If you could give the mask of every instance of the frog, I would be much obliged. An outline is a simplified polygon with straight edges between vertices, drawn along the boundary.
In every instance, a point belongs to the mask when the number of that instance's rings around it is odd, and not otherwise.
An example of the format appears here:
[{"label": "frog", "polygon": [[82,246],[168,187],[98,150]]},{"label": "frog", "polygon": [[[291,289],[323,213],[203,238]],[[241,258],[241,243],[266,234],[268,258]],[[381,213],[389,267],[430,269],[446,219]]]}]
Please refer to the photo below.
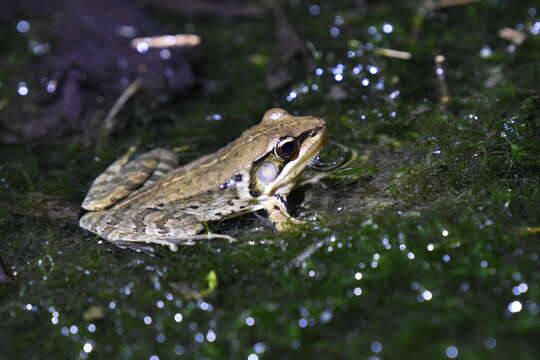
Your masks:
[{"label": "frog", "polygon": [[231,238],[225,235],[205,232],[208,223],[224,220],[265,209],[270,221],[278,232],[287,231],[302,223],[288,212],[287,198],[292,189],[301,181],[303,170],[316,159],[325,142],[327,128],[325,120],[312,116],[295,116],[280,108],[273,108],[265,112],[260,123],[243,132],[238,138],[215,152],[180,166],[177,152],[163,148],[158,148],[137,156],[133,148],[110,165],[93,182],[81,206],[86,212],[80,219],[79,226],[115,244],[156,244],[168,246],[172,251],[176,251],[179,245],[192,245],[203,239]]}]

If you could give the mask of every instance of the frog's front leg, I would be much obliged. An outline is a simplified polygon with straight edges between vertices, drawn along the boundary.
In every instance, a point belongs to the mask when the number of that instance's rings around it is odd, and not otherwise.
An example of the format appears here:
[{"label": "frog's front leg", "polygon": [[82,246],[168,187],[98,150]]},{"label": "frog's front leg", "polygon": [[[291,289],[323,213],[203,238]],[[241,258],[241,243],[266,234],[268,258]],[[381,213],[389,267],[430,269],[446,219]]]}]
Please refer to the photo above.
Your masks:
[{"label": "frog's front leg", "polygon": [[270,220],[274,225],[279,232],[286,231],[291,229],[293,225],[303,224],[304,222],[293,217],[289,213],[287,209],[287,205],[285,197],[281,195],[275,195],[270,198],[264,203],[264,208],[268,214]]},{"label": "frog's front leg", "polygon": [[120,200],[132,194],[138,189],[140,190],[145,189],[152,185],[165,174],[177,166],[178,160],[176,153],[165,149],[156,149],[130,160],[136,149],[132,147],[127,153],[113,163],[101,174],[95,179],[82,204],[83,209],[93,211],[107,209]]},{"label": "frog's front leg", "polygon": [[145,208],[137,210],[132,210],[127,215],[124,211],[116,210],[107,210],[87,213],[80,219],[80,226],[85,229],[100,236],[113,243],[140,242],[169,246],[172,251],[176,250],[178,245],[192,245],[196,240],[221,238],[233,241],[234,239],[226,235],[212,234],[200,234],[204,229],[203,224],[194,216],[187,214],[181,210],[166,210],[150,208]]}]

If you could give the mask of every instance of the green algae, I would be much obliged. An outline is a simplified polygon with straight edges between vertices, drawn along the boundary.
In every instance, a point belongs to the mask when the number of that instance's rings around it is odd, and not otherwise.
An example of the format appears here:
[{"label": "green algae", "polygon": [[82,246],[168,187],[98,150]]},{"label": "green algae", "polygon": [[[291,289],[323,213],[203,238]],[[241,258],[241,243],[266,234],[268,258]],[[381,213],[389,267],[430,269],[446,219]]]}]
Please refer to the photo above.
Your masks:
[{"label": "green algae", "polygon": [[[283,3],[299,32],[319,53],[311,67],[296,69],[294,84],[274,93],[264,90],[264,64],[269,62],[274,41],[271,19],[235,23],[215,19],[195,26],[213,55],[200,64],[203,76],[223,82],[221,89],[149,110],[145,93],[120,114],[133,120],[99,152],[76,142],[46,147],[24,146],[2,147],[0,154],[0,256],[13,281],[0,286],[0,359],[96,358],[159,359],[287,358],[404,359],[410,358],[535,359],[540,355],[539,338],[540,189],[539,184],[540,104],[535,90],[538,83],[538,37],[528,33],[529,39],[512,53],[496,34],[501,27],[539,20],[529,13],[535,2],[488,1],[439,11],[427,16],[418,15],[419,2],[380,2],[367,13],[353,10],[349,2],[324,3],[319,16],[309,15],[309,2]],[[292,233],[274,234],[264,220],[252,215],[214,225],[214,229],[238,236],[238,243],[206,242],[173,253],[165,249],[137,252],[108,244],[77,228],[78,206],[93,177],[130,146],[190,146],[181,154],[183,163],[221,147],[253,123],[269,106],[282,106],[296,113],[316,115],[327,119],[331,139],[359,151],[360,159],[344,171],[298,192],[290,206],[309,223]],[[444,53],[451,101],[441,105],[432,57]],[[411,61],[389,59],[373,54],[368,44],[412,51]],[[389,22],[396,30],[379,38],[368,33],[370,25],[380,29]],[[376,66],[377,73],[350,74],[357,64]],[[332,71],[343,63],[344,79],[337,82]],[[493,55],[483,58],[478,51],[489,44]],[[330,36],[332,26],[340,29],[337,37]],[[363,78],[370,78],[369,86],[358,85]],[[330,95],[337,86],[344,96]],[[335,25],[337,16],[342,16],[344,25]],[[322,76],[314,74],[316,67],[325,70]],[[171,23],[184,21],[164,15]],[[68,209],[51,213],[51,207]],[[286,101],[293,90],[297,97]]]}]

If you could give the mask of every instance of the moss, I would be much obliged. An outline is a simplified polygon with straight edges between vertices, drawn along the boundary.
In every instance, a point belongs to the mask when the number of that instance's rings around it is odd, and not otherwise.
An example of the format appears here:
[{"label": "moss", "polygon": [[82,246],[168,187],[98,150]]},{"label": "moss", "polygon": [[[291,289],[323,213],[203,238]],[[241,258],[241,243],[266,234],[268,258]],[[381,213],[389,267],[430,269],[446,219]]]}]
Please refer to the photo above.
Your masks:
[{"label": "moss", "polygon": [[[164,104],[157,109],[148,106],[149,94],[139,93],[120,115],[131,118],[129,125],[99,151],[75,141],[49,146],[3,146],[0,155],[0,237],[2,263],[15,281],[0,285],[0,350],[0,358],[151,358],[169,359],[178,356],[196,359],[246,358],[253,353],[262,358],[445,358],[453,345],[465,359],[538,359],[540,255],[538,165],[540,127],[539,100],[534,92],[537,82],[538,38],[532,35],[514,53],[495,35],[500,27],[536,20],[528,12],[536,3],[527,0],[518,7],[509,2],[483,2],[441,10],[419,18],[416,1],[377,1],[363,14],[345,0],[321,4],[320,16],[309,15],[310,2],[293,1],[282,4],[303,38],[313,44],[307,67],[293,70],[294,84],[272,93],[264,88],[265,64],[270,63],[274,40],[273,19],[227,21],[218,19],[192,20],[204,40],[206,58],[196,63],[201,76],[221,84],[212,92],[198,91],[190,98]],[[190,146],[181,156],[183,163],[215,150],[251,125],[271,106],[283,106],[296,113],[316,115],[327,119],[331,139],[358,151],[360,160],[330,178],[296,193],[293,209],[309,223],[294,232],[278,234],[267,229],[265,221],[251,215],[213,225],[213,229],[237,236],[238,243],[204,242],[173,253],[165,249],[137,252],[107,244],[77,228],[78,206],[93,178],[130,146]],[[441,105],[432,56],[445,54],[446,79],[452,101]],[[368,45],[412,51],[411,61],[381,57],[373,53]],[[183,29],[186,20],[169,14],[157,14],[164,21]],[[344,79],[337,82],[332,69],[344,65]],[[484,45],[492,50],[491,58],[478,56]],[[394,25],[391,35],[380,31],[385,23]],[[0,49],[16,50],[17,44],[2,43]],[[293,101],[285,100],[291,91],[299,91]],[[330,35],[331,27],[339,27],[339,37]],[[343,16],[344,25],[336,25],[336,15]],[[375,26],[380,37],[369,33],[370,26]],[[84,344],[92,345],[91,353],[84,354]],[[352,70],[361,63],[363,70],[355,75]],[[368,65],[378,68],[373,74],[365,70]],[[222,121],[212,120],[212,114],[221,114]],[[325,71],[321,77],[313,72],[319,67]],[[28,346],[40,339],[40,349]],[[359,82],[364,78],[371,80],[367,87]],[[0,81],[10,76],[2,71]]]}]

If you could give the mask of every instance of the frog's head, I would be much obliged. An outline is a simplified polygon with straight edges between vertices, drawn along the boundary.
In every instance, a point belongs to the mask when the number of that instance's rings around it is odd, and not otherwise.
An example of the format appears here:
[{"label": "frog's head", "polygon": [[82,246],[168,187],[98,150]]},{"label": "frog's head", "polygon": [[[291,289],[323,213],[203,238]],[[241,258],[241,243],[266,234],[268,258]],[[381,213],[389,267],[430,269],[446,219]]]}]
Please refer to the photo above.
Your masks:
[{"label": "frog's head", "polygon": [[280,194],[287,194],[298,180],[299,175],[304,169],[317,155],[324,143],[327,130],[325,120],[310,116],[293,116],[282,109],[274,108],[266,112],[259,126],[265,128],[264,133],[268,135],[265,153],[254,161],[250,173],[250,192],[252,196]]}]

